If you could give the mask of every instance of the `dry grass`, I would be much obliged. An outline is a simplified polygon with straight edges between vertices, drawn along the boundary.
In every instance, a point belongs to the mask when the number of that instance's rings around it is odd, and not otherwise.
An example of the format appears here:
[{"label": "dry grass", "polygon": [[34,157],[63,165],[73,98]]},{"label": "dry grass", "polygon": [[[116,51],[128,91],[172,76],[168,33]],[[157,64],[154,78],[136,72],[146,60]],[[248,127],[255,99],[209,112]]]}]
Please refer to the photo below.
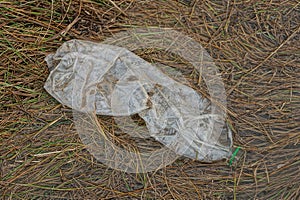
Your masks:
[{"label": "dry grass", "polygon": [[[139,0],[102,0],[16,1],[2,1],[0,3],[0,107],[0,195],[6,199],[137,199],[300,199],[300,69],[300,2],[296,0],[286,1],[275,0],[271,1],[205,1],[199,0],[191,1],[183,0],[179,2],[172,0],[159,1]],[[53,51],[65,41],[74,38],[102,41],[108,36],[134,26],[148,26],[171,27],[188,35],[198,41],[209,51],[222,73],[228,95],[228,109],[229,121],[235,132],[234,145],[243,147],[238,159],[231,168],[223,161],[211,164],[207,164],[183,158],[162,170],[153,173],[141,174],[128,174],[110,169],[95,160],[85,149],[74,130],[70,109],[63,107],[42,89],[48,73],[44,58],[47,54]]]}]

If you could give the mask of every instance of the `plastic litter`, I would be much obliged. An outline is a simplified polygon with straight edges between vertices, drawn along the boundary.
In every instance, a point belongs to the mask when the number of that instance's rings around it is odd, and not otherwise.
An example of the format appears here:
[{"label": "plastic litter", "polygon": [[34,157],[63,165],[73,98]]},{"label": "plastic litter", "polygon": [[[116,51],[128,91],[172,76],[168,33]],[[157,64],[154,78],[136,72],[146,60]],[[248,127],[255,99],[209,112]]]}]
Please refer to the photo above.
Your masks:
[{"label": "plastic litter", "polygon": [[105,44],[79,40],[71,40],[66,42],[53,54],[48,55],[46,58],[47,63],[50,70],[50,74],[45,84],[45,89],[56,99],[64,105],[81,112],[88,113],[96,113],[97,115],[120,116],[129,116],[137,113],[145,122],[151,136],[180,155],[195,159],[209,162],[230,157],[231,154],[232,140],[231,132],[227,125],[224,126],[221,135],[216,136],[212,134],[213,130],[212,125],[220,120],[218,115],[210,114],[210,110],[211,102],[204,98],[190,87],[176,81],[155,66],[149,63],[130,51],[121,47]]}]

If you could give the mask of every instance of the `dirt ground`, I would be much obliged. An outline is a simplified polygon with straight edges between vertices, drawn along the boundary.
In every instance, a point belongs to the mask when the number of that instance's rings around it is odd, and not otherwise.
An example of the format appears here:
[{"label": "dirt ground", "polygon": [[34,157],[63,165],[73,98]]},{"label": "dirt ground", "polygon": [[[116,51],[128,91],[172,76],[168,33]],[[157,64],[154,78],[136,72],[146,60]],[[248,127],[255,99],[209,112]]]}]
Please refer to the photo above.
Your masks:
[{"label": "dirt ground", "polygon": [[[0,194],[3,199],[296,199],[300,199],[300,32],[300,2],[296,0],[284,1],[278,0],[248,1],[188,0],[45,0],[0,0],[0,171]],[[42,88],[49,73],[44,57],[55,50],[64,42],[74,38],[96,41],[102,41],[113,34],[135,27],[161,27],[172,28],[191,37],[200,43],[211,55],[219,69],[225,85],[228,98],[228,122],[234,133],[234,148],[241,148],[232,166],[228,166],[228,159],[209,164],[182,157],[172,164],[160,170],[143,174],[131,174],[111,169],[94,159],[81,142],[75,130],[70,109],[61,105]],[[168,64],[167,58],[158,53],[154,55],[139,52],[146,58]]]}]

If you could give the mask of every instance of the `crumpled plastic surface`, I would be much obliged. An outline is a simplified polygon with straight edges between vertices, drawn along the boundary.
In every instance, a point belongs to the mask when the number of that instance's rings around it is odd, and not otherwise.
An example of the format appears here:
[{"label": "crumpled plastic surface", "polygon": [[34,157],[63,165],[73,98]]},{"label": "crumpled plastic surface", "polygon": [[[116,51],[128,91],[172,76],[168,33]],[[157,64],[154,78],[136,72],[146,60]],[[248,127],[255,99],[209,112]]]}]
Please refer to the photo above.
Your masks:
[{"label": "crumpled plastic surface", "polygon": [[230,129],[225,125],[220,137],[215,138],[212,132],[211,124],[218,122],[218,117],[209,113],[210,102],[191,88],[174,80],[159,69],[128,50],[124,48],[111,45],[78,40],[70,40],[62,45],[55,54],[48,55],[46,59],[48,66],[50,70],[50,74],[45,84],[45,89],[56,99],[62,104],[72,108],[81,112],[94,112],[99,115],[120,116],[129,116],[137,113],[145,122],[151,136],[177,153],[191,158],[206,161],[212,161],[227,158],[231,155],[232,138]]}]

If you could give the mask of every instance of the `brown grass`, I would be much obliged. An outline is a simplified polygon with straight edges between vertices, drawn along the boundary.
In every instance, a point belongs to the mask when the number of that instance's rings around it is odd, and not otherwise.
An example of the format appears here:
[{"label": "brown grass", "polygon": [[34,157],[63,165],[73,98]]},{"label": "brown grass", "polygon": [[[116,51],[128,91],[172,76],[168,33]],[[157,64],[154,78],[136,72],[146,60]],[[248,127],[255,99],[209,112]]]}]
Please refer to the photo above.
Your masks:
[{"label": "brown grass", "polygon": [[[34,0],[2,1],[0,3],[0,107],[0,194],[5,199],[174,199],[300,199],[300,49],[300,2],[296,0],[286,1],[239,1],[167,0],[163,1],[105,0],[42,1]],[[127,28],[145,26],[171,27],[188,35],[202,44],[209,52],[222,73],[228,95],[228,120],[235,132],[234,145],[242,148],[232,168],[224,161],[208,164],[183,158],[159,171],[145,174],[128,174],[110,169],[93,158],[84,147],[74,130],[70,109],[62,106],[44,91],[43,85],[48,75],[46,64],[43,60],[47,54],[56,50],[63,42],[74,38],[101,41],[110,36]]]}]

